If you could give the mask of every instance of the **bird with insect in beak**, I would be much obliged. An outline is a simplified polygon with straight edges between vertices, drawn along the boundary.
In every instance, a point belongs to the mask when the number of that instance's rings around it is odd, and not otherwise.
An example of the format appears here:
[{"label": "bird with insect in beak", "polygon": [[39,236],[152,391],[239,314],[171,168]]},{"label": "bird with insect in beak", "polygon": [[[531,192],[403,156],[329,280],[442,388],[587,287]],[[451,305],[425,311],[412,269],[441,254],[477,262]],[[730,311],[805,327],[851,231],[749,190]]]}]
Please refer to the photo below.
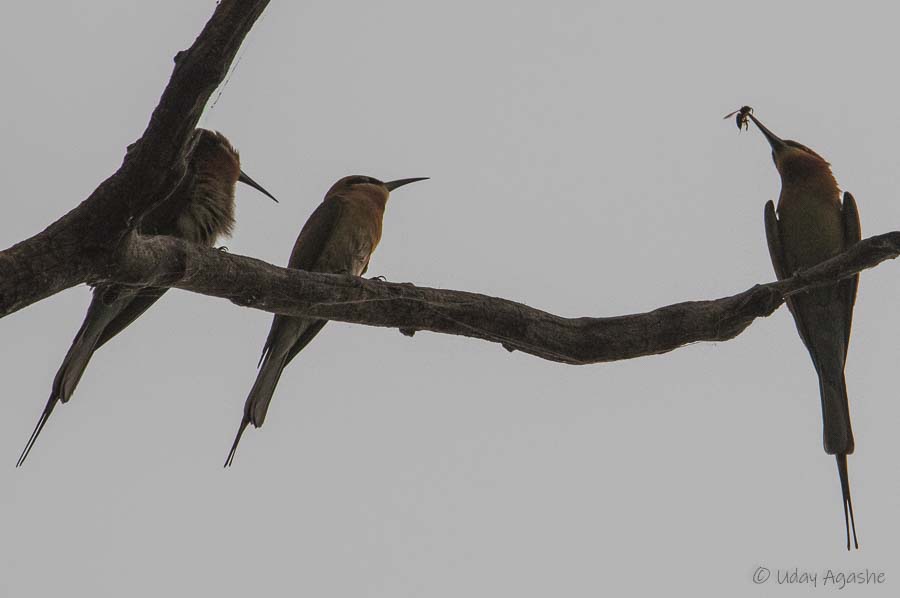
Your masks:
[{"label": "bird with insect in beak", "polygon": [[[856,202],[850,193],[841,194],[829,165],[818,153],[795,141],[781,139],[764,126],[749,110],[745,115],[754,122],[771,146],[773,159],[782,183],[777,209],[771,200],[766,203],[764,213],[766,235],[771,259],[778,279],[783,279],[843,252],[862,238]],[[810,355],[818,376],[822,411],[824,448],[826,453],[835,455],[839,476],[844,509],[847,549],[851,549],[851,527],[854,546],[858,546],[848,475],[847,456],[855,451],[844,372],[859,276],[855,275],[829,285],[810,289],[788,297],[786,301],[800,336]]]},{"label": "bird with insect in beak", "polygon": [[[427,179],[427,177],[411,178],[385,182],[366,176],[353,175],[339,179],[327,192],[323,201],[314,211],[304,225],[297,239],[288,262],[288,267],[305,271],[362,276],[367,270],[370,258],[381,238],[384,211],[390,192],[402,186]],[[226,468],[232,464],[241,437],[250,422],[257,428],[262,426],[276,386],[285,367],[320,331],[328,320],[275,315],[258,366],[258,375],[245,402],[243,417],[225,464]]]},{"label": "bird with insect in beak", "polygon": [[[171,236],[212,247],[220,236],[230,236],[234,225],[235,186],[242,181],[277,202],[275,198],[241,170],[238,153],[222,133],[197,128],[192,137],[194,148],[189,159],[187,172],[171,195],[144,215],[136,227],[139,234]],[[119,285],[99,285],[94,288],[93,296],[83,323],[54,379],[49,399],[17,463],[17,467],[23,464],[57,403],[69,401],[94,352],[139,317],[166,292],[166,288],[149,287],[137,289],[124,288]]]}]

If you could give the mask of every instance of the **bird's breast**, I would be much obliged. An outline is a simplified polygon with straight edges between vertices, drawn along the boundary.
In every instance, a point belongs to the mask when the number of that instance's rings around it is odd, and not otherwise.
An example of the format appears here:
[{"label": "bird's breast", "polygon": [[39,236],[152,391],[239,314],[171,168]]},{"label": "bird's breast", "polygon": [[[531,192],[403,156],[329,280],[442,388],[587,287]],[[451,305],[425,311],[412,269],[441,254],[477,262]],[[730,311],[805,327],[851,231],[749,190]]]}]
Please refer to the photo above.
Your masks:
[{"label": "bird's breast", "polygon": [[367,267],[370,258],[381,239],[383,210],[366,202],[354,202],[345,208],[343,216],[337,224],[331,239],[317,263],[316,271],[351,274],[357,276],[361,275]]},{"label": "bird's breast", "polygon": [[782,244],[789,269],[794,271],[812,266],[830,258],[843,250],[843,229],[841,219],[841,208],[838,189],[811,189],[784,187],[779,201],[778,212]]},{"label": "bird's breast", "polygon": [[198,244],[213,245],[219,236],[230,236],[234,225],[234,185],[208,177],[198,176],[189,200],[176,222],[178,236]]}]

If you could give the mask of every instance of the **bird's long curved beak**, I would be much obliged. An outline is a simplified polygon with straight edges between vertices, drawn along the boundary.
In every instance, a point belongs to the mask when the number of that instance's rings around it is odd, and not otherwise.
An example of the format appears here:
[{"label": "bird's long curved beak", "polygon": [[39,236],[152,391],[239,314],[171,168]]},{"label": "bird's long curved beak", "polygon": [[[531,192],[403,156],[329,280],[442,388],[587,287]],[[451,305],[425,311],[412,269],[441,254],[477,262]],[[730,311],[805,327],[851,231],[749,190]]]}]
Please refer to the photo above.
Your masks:
[{"label": "bird's long curved beak", "polygon": [[397,188],[408,184],[424,180],[427,180],[431,177],[420,177],[414,178],[401,179],[388,182],[384,183],[384,186],[389,190],[387,191],[392,191]]},{"label": "bird's long curved beak", "polygon": [[749,118],[756,124],[767,140],[773,150],[776,150],[785,147],[784,141],[769,130],[752,114],[748,114]]},{"label": "bird's long curved beak", "polygon": [[257,183],[242,170],[241,169],[238,181],[243,183],[259,191],[267,196],[277,203],[279,203],[278,200],[260,185]]}]

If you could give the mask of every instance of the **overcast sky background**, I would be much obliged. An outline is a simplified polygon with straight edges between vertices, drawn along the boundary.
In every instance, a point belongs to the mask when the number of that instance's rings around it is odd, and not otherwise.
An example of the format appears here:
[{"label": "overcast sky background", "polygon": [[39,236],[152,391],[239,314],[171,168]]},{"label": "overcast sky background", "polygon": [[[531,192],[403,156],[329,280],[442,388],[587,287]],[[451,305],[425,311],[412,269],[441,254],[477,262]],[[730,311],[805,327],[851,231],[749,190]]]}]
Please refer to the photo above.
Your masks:
[{"label": "overcast sky background", "polygon": [[[86,286],[71,289],[0,320],[0,378],[4,387],[0,424],[0,594],[7,596],[440,596],[761,595],[750,579],[758,566],[793,570],[833,571],[872,569],[886,572],[886,585],[846,590],[846,595],[897,595],[900,485],[898,384],[900,277],[892,262],[863,274],[846,372],[858,450],[849,460],[861,551],[847,554],[836,467],[822,449],[820,404],[815,372],[785,308],[728,343],[694,345],[663,356],[587,367],[561,366],[470,339],[332,323],[285,372],[264,428],[246,433],[231,471],[222,469],[272,316],[176,290],[95,355],[71,403],[56,410],[24,468],[13,469],[90,299]],[[832,162],[837,181],[857,197],[865,236],[900,228],[895,14],[801,2],[703,3],[333,2],[273,2],[247,38],[226,87],[200,124],[223,131],[241,152],[243,168],[282,200],[278,206],[246,186],[238,189],[238,224],[229,250],[284,265],[300,227],[336,178],[352,173],[390,179],[429,175],[432,180],[396,191],[388,204],[382,241],[368,272],[391,280],[498,295],[566,316],[604,316],[638,312],[679,301],[724,296],[774,278],[763,231],[763,206],[781,187],[767,145],[755,128],[741,134],[721,116],[745,103],[777,134],[806,143]],[[213,2],[109,0],[90,2],[18,3],[0,23],[0,60],[4,74],[0,134],[6,209],[0,223],[0,247],[27,238],[79,203],[120,164],[126,146],[140,136],[171,72],[174,53],[189,46],[215,8]]]}]

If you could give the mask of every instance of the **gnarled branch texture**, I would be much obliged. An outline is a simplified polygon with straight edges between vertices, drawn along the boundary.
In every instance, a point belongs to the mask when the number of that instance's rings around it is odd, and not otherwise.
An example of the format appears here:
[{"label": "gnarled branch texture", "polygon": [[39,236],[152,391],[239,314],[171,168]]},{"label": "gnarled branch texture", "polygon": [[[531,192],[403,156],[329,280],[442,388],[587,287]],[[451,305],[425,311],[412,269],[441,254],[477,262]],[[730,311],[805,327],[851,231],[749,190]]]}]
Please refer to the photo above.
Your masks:
[{"label": "gnarled branch texture", "polygon": [[97,187],[90,197],[39,234],[0,252],[0,318],[65,289],[93,278],[104,268],[120,239],[135,226],[142,215],[172,192],[185,173],[189,151],[188,142],[210,96],[224,78],[244,38],[267,4],[269,0],[222,0],[209,21],[191,47],[177,55],[175,69],[142,137],[130,147],[119,169]]},{"label": "gnarled branch texture", "polygon": [[256,259],[222,252],[167,237],[144,237],[135,233],[137,221],[153,206],[166,199],[184,175],[190,150],[187,143],[212,92],[222,81],[244,38],[269,1],[265,0],[223,0],[191,48],[176,55],[174,72],[142,137],[130,147],[120,168],[94,191],[88,199],[40,233],[0,253],[0,318],[67,288],[83,282],[116,282],[129,285],[173,287],[228,299],[237,304],[276,313],[307,316],[399,329],[407,335],[422,330],[482,339],[549,360],[575,365],[619,360],[666,352],[696,341],[725,341],[741,333],[755,318],[772,314],[789,294],[845,277],[900,254],[900,231],[866,239],[843,254],[784,281],[758,285],[736,295],[713,300],[678,303],[645,313],[614,317],[563,318],[519,303],[474,293],[427,288],[279,268]]},{"label": "gnarled branch texture", "polygon": [[832,282],[900,255],[900,231],[867,238],[842,254],[782,281],[756,285],[742,293],[714,300],[682,302],[644,313],[612,317],[563,318],[513,301],[467,292],[431,288],[280,268],[255,259],[194,245],[175,238],[131,236],[119,255],[120,261],[109,271],[109,280],[125,284],[167,286],[229,299],[236,304],[282,314],[313,317],[377,326],[398,328],[407,333],[423,330],[486,340],[548,360],[571,364],[586,364],[620,360],[667,352],[697,341],[726,341],[738,335],[758,317],[771,315],[784,301],[785,297],[811,287]]}]

